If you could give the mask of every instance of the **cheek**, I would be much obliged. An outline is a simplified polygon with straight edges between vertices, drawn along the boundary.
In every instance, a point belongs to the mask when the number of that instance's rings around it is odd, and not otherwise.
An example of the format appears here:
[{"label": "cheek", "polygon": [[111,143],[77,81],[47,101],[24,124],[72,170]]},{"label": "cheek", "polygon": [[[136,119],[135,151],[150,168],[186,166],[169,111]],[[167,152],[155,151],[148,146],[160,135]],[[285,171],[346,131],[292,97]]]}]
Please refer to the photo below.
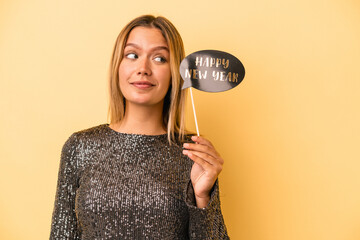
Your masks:
[{"label": "cheek", "polygon": [[125,65],[121,63],[119,67],[119,70],[118,75],[120,83],[128,78],[129,74],[129,67],[128,69]]},{"label": "cheek", "polygon": [[162,81],[164,85],[170,85],[171,83],[171,73],[170,68],[167,68],[165,69],[160,73]]}]

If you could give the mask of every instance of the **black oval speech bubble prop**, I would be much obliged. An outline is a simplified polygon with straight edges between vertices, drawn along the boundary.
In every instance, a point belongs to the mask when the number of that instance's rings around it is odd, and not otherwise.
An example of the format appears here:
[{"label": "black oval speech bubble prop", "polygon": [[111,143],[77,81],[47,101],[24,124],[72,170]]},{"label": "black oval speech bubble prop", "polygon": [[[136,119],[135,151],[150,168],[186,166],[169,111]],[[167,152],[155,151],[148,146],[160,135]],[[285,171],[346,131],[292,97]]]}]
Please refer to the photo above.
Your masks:
[{"label": "black oval speech bubble prop", "polygon": [[243,79],[245,75],[245,70],[243,64],[234,56],[226,52],[215,50],[201,50],[193,53],[184,58],[180,65],[180,73],[184,81],[182,89],[193,87],[199,90],[207,92],[220,92],[229,90],[237,86]]}]

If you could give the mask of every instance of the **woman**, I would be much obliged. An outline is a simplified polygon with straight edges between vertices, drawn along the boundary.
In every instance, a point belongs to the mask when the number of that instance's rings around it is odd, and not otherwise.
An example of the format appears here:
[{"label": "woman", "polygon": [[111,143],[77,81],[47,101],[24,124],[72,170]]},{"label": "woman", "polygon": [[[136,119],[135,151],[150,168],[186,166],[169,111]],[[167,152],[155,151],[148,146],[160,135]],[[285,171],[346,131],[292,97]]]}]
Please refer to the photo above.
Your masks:
[{"label": "woman", "polygon": [[184,126],[184,110],[185,92],[181,90],[181,79],[179,73],[179,65],[184,56],[183,44],[180,35],[172,24],[166,18],[147,15],[132,20],[119,34],[114,48],[110,70],[110,99],[109,110],[110,124],[104,124],[72,134],[65,144],[62,151],[55,205],[53,213],[50,239],[228,239],[227,233],[220,207],[217,178],[222,168],[223,161],[210,142],[202,137],[192,136],[190,141],[185,141],[186,137]]}]

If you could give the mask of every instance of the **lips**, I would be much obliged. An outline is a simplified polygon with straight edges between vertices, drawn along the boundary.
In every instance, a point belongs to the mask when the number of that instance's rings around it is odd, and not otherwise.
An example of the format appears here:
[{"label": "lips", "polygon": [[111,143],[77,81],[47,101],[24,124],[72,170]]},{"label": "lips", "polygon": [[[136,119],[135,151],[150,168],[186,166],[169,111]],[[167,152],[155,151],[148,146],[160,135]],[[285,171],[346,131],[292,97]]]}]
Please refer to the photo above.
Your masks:
[{"label": "lips", "polygon": [[134,81],[136,82],[132,82],[131,84],[136,87],[142,89],[147,89],[152,87],[155,86],[155,85],[148,81]]}]

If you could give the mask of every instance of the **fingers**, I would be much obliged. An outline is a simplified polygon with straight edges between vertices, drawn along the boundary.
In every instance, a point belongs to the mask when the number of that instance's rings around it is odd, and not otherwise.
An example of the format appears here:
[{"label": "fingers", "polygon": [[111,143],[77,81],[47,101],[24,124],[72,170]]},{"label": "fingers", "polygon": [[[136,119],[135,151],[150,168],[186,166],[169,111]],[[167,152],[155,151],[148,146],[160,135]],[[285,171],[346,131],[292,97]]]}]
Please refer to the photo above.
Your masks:
[{"label": "fingers", "polygon": [[219,164],[217,160],[215,158],[208,154],[201,152],[192,151],[188,150],[183,150],[183,153],[191,158],[191,159],[196,160],[200,163],[204,162],[210,165],[215,165]]},{"label": "fingers", "polygon": [[192,152],[188,150],[183,150],[183,154],[185,154],[186,155],[196,163],[203,167],[205,169],[207,169],[213,165],[209,162],[200,157]]},{"label": "fingers", "polygon": [[194,143],[184,143],[184,148],[186,149],[182,152],[195,162],[202,166],[205,169],[209,171],[215,171],[219,174],[222,169],[222,166],[224,162],[224,161],[221,157],[217,152],[211,142],[204,138],[198,136],[194,136],[193,135],[192,140],[197,143],[193,144]]},{"label": "fingers", "polygon": [[205,171],[209,174],[213,176],[217,176],[222,170],[222,163],[217,159],[212,157],[212,156],[205,153],[192,151],[187,150],[183,150],[183,153],[186,155],[196,163],[203,167]]},{"label": "fingers", "polygon": [[[184,147],[183,154],[188,156],[194,163],[192,167],[191,174],[191,179],[194,189],[195,196],[208,196],[218,176],[222,170],[223,160],[217,152],[211,142],[204,138],[196,136],[193,136],[192,139],[195,143],[184,143]],[[197,204],[199,203],[199,198],[196,198]],[[206,206],[208,201],[203,205]]]},{"label": "fingers", "polygon": [[191,138],[194,142],[205,145],[212,147],[213,147],[212,143],[208,140],[200,136],[192,136]]},{"label": "fingers", "polygon": [[[195,153],[195,152],[204,153],[220,161],[220,163],[223,163],[223,160],[215,149],[211,142],[204,138],[197,136],[193,136],[192,139],[197,144],[189,143],[184,143],[184,145],[183,145],[185,149],[190,150]],[[197,154],[198,156],[200,155],[198,154]]]}]

